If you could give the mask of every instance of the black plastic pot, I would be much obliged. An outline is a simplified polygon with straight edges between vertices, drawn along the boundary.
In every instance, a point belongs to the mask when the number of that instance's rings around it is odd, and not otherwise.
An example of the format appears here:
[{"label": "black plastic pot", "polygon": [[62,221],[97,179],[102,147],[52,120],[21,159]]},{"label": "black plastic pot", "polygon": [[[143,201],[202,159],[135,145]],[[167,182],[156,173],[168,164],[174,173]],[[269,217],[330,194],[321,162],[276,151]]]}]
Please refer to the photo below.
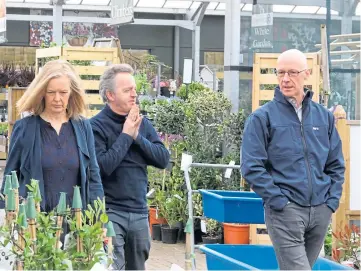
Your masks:
[{"label": "black plastic pot", "polygon": [[208,236],[202,236],[203,243],[206,244],[215,244],[220,243],[221,237],[219,236],[212,237]]},{"label": "black plastic pot", "polygon": [[178,233],[179,229],[174,227],[171,228],[167,225],[165,225],[161,227],[162,242],[168,244],[176,244],[177,242],[178,237]]},{"label": "black plastic pot", "polygon": [[153,224],[152,227],[152,239],[157,241],[161,241],[162,240],[161,227],[163,225],[159,224]]}]

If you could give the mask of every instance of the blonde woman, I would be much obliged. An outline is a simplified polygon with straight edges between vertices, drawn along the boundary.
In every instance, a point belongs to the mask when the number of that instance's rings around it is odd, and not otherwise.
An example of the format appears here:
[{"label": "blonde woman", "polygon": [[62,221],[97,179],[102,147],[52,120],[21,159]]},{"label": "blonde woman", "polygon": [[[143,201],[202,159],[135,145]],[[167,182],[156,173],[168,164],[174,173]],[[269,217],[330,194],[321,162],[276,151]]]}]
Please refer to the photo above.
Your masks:
[{"label": "blonde woman", "polygon": [[[71,203],[73,192],[73,187],[77,185],[81,187],[83,206],[98,198],[102,198],[104,194],[95,153],[94,138],[90,124],[82,115],[86,108],[83,90],[80,85],[80,79],[74,69],[67,61],[55,60],[46,63],[39,74],[35,78],[17,104],[20,113],[30,112],[31,114],[15,123],[10,139],[9,155],[5,169],[4,176],[14,170],[17,171],[20,185],[19,195],[25,198],[27,194],[26,184],[29,184],[32,178],[39,180],[40,189],[42,197],[41,210],[48,212],[54,209],[58,203],[60,192],[67,192],[67,204]],[[4,188],[4,181],[2,191]]]}]

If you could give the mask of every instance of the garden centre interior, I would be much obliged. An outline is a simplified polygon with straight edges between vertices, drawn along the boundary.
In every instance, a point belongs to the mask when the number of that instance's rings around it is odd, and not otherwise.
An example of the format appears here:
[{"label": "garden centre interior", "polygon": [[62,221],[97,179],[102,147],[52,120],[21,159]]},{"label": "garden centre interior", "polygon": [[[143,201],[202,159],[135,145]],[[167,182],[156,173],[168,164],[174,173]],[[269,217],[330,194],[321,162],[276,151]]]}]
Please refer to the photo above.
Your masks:
[{"label": "garden centre interior", "polygon": [[[163,142],[171,153],[171,162],[165,171],[148,166],[148,180],[149,223],[152,236],[151,256],[147,263],[148,270],[170,269],[173,264],[184,269],[212,269],[211,251],[198,249],[204,244],[214,243],[227,245],[236,244],[271,245],[263,219],[247,222],[226,221],[213,213],[206,213],[206,195],[201,189],[231,191],[251,191],[238,169],[245,120],[250,113],[272,99],[277,81],[275,73],[277,57],[287,49],[298,49],[306,54],[308,66],[312,71],[307,85],[315,93],[313,100],[332,110],[341,139],[346,164],[345,181],[339,209],[333,215],[321,257],[344,266],[351,263],[353,268],[360,269],[360,180],[361,172],[360,139],[361,135],[360,120],[360,68],[361,4],[359,0],[122,0],[0,0],[0,160],[2,171],[6,161],[14,122],[21,118],[16,103],[42,67],[49,60],[58,58],[67,60],[74,65],[82,80],[89,108],[87,118],[95,115],[105,106],[99,94],[99,79],[107,66],[117,63],[128,63],[134,68],[140,109],[152,122]],[[115,2],[128,9],[121,13],[111,12]],[[171,225],[173,235],[163,234],[162,225]],[[228,247],[221,253],[228,254],[226,261],[236,257]],[[214,205],[213,209],[224,213],[227,206],[219,207]],[[341,236],[349,236],[347,243]]]}]

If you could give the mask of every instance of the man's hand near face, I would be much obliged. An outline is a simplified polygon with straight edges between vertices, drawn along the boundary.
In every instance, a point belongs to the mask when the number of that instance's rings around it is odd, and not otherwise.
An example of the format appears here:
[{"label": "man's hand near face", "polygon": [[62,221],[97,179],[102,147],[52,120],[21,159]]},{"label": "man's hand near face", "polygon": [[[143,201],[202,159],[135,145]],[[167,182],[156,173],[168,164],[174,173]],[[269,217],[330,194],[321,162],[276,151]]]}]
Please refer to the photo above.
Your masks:
[{"label": "man's hand near face", "polygon": [[134,105],[130,111],[126,120],[123,127],[123,133],[125,133],[129,135],[134,139],[138,136],[140,124],[141,124],[143,116],[142,118],[139,113],[139,109],[138,105]]}]

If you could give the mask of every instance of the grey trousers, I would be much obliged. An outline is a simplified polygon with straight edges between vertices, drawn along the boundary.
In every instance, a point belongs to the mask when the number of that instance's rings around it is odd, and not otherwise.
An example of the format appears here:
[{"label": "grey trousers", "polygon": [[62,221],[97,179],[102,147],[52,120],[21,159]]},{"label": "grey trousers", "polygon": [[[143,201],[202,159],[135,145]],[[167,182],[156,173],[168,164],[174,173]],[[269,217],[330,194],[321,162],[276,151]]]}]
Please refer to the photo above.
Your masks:
[{"label": "grey trousers", "polygon": [[114,262],[112,266],[114,270],[145,270],[145,262],[148,260],[151,243],[150,232],[148,218],[148,214],[142,214],[116,211],[112,209],[108,209],[107,212],[110,221],[112,221],[116,236],[114,239]]},{"label": "grey trousers", "polygon": [[265,205],[265,220],[269,235],[274,247],[277,259],[280,270],[311,270],[320,253],[331,218],[332,210],[325,204],[312,207],[303,207],[291,202],[289,202],[282,211],[276,211]]}]

